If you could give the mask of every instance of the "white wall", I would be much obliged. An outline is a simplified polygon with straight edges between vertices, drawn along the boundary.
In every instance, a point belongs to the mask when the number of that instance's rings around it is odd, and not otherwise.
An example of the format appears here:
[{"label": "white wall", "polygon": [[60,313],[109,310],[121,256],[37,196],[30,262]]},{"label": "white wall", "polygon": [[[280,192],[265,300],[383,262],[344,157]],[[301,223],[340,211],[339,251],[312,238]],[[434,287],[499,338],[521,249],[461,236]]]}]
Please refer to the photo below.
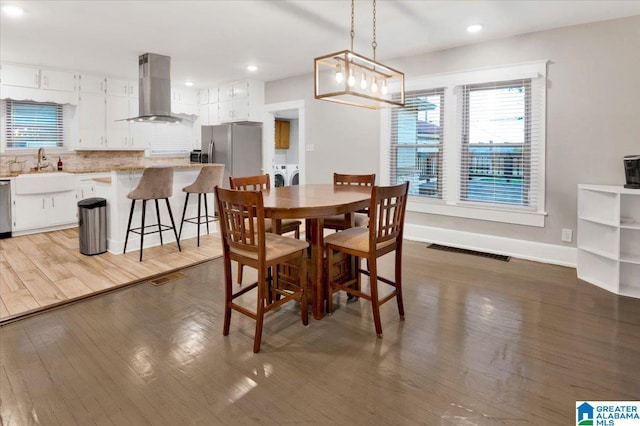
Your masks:
[{"label": "white wall", "polygon": [[[622,156],[630,154],[640,154],[640,85],[638,78],[640,67],[640,16],[628,18],[556,29],[422,55],[383,62],[405,72],[407,78],[538,60],[548,59],[546,190],[546,210],[548,214],[544,228],[540,228],[417,213],[407,213],[408,224],[520,239],[575,248],[575,233],[573,243],[564,243],[560,240],[562,227],[576,230],[577,183],[624,184]],[[268,83],[265,88],[266,103],[283,102],[294,99],[307,99],[307,144],[314,144],[315,151],[306,153],[307,183],[330,182],[333,171],[354,173],[379,172],[378,150],[380,125],[378,112],[313,99],[313,79],[312,74]]]}]

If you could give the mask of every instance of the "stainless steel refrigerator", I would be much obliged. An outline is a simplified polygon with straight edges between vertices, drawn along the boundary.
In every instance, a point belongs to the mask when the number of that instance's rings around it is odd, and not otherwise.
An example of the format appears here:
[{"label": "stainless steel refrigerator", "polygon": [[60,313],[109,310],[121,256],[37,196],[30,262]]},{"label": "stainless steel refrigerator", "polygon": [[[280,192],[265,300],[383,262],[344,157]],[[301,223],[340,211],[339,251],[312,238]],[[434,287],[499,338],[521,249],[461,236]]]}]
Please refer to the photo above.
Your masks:
[{"label": "stainless steel refrigerator", "polygon": [[210,163],[220,163],[225,164],[223,183],[223,187],[229,188],[229,176],[246,176],[263,174],[262,167],[262,123],[231,123],[212,126],[202,126],[202,153],[207,153],[206,160]]}]

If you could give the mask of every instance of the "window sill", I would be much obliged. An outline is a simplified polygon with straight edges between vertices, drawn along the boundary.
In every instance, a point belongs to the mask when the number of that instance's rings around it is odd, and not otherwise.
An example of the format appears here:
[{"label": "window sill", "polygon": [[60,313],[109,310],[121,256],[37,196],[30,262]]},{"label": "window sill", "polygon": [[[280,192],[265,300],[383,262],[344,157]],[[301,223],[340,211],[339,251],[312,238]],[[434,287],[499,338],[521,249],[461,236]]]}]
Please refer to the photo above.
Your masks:
[{"label": "window sill", "polygon": [[546,212],[531,212],[485,208],[475,206],[447,204],[443,202],[431,202],[418,200],[410,196],[407,206],[407,211],[473,219],[537,227],[545,227],[545,222]]}]

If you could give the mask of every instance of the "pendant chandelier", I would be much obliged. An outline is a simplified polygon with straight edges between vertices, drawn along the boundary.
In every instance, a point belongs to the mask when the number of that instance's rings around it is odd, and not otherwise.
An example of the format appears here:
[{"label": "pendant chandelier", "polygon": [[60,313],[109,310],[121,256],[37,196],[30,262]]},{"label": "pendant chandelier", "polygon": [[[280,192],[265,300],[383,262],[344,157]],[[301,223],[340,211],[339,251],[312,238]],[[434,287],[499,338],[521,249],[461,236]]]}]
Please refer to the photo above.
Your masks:
[{"label": "pendant chandelier", "polygon": [[373,0],[373,40],[371,45],[373,50],[373,60],[353,52],[354,30],[354,0],[351,0],[351,30],[350,34],[351,44],[350,50],[345,50],[315,58],[314,60],[315,98],[345,104],[373,109],[404,106],[404,73],[382,64],[376,61],[376,0]]}]

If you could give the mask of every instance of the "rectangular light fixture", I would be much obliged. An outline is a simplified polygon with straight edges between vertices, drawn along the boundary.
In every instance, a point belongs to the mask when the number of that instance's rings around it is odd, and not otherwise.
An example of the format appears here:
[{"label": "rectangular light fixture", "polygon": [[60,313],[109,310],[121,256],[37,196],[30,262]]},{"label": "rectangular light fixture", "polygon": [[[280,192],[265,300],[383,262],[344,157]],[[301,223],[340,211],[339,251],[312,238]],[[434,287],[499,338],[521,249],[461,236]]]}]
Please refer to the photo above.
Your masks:
[{"label": "rectangular light fixture", "polygon": [[404,94],[405,90],[404,73],[348,50],[344,50],[335,53],[314,58],[315,98],[335,102],[372,109],[378,109],[388,107],[404,107],[405,99]]}]

